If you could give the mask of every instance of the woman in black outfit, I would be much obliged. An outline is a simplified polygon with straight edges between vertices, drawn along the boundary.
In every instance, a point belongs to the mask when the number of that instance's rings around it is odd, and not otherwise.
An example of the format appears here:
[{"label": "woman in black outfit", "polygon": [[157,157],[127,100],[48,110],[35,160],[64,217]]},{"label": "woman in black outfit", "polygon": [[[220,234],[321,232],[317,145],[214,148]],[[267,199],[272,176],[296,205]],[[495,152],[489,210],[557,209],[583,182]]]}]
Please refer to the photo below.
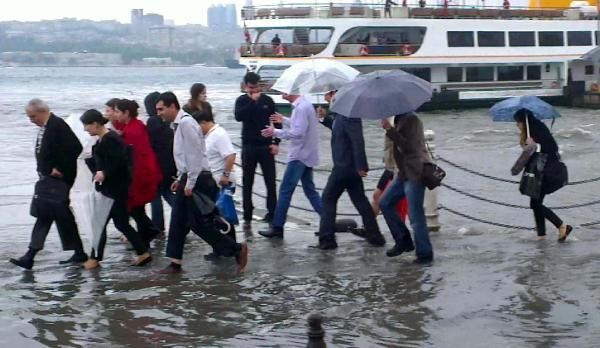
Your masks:
[{"label": "woman in black outfit", "polygon": [[[92,148],[92,158],[86,160],[86,163],[94,175],[95,188],[104,195],[115,200],[106,223],[112,218],[116,228],[123,233],[132,245],[138,256],[133,266],[143,266],[152,260],[147,245],[136,231],[129,223],[129,215],[127,207],[128,191],[131,180],[131,172],[129,156],[127,147],[119,135],[105,127],[107,121],[99,111],[91,109],[85,112],[80,119],[89,135],[100,137],[98,141]],[[106,242],[106,224],[97,251],[92,248],[89,260],[83,265],[87,269],[99,268],[99,262],[103,259],[104,249]]]},{"label": "woman in black outfit", "polygon": [[[566,224],[550,209],[543,205],[544,197],[552,183],[546,177],[547,171],[556,168],[556,163],[560,161],[559,149],[555,140],[547,126],[533,115],[528,109],[521,109],[515,113],[514,118],[520,131],[520,143],[522,146],[529,145],[540,145],[540,152],[547,155],[547,159],[544,171],[544,177],[542,181],[542,193],[539,199],[531,199],[530,206],[534,213],[537,233],[540,240],[545,239],[546,232],[545,219],[549,220],[559,231],[559,242],[564,242],[572,230],[572,226]],[[529,138],[527,132],[527,127],[529,127]]]}]

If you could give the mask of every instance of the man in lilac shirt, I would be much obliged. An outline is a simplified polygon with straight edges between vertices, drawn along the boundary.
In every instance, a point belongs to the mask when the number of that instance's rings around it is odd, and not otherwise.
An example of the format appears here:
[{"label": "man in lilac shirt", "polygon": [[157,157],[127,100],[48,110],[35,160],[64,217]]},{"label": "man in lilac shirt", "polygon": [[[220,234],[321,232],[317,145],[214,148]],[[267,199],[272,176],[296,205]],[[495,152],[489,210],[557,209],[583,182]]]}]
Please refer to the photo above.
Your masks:
[{"label": "man in lilac shirt", "polygon": [[292,104],[293,110],[291,117],[287,118],[277,113],[270,118],[275,123],[281,123],[284,127],[279,130],[270,125],[261,132],[264,137],[274,137],[289,140],[288,153],[288,164],[281,183],[277,205],[270,229],[266,231],[259,231],[260,234],[268,238],[277,237],[283,237],[283,229],[293,193],[300,180],[301,180],[304,193],[316,212],[320,215],[322,209],[320,196],[316,190],[313,180],[313,168],[319,164],[319,148],[318,119],[313,105],[304,97],[297,95],[282,94],[283,98]]}]

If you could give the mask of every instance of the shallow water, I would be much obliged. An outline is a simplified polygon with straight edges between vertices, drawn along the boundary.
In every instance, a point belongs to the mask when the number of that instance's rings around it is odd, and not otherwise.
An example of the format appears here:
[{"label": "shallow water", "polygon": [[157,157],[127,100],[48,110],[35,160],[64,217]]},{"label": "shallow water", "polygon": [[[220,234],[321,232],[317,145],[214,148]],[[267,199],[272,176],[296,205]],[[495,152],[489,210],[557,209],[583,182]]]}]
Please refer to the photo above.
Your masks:
[{"label": "shallow water", "polygon": [[[164,242],[154,245],[155,263],[142,271],[127,266],[133,257],[118,240],[110,239],[103,268],[93,272],[58,265],[58,261],[70,255],[62,251],[56,233],[52,231],[45,248],[38,256],[34,272],[22,272],[6,262],[0,269],[0,346],[13,347],[302,347],[306,341],[305,317],[310,311],[324,314],[327,344],[334,347],[491,347],[594,347],[600,340],[600,254],[596,238],[598,227],[577,228],[567,244],[556,244],[556,231],[549,224],[547,241],[537,242],[534,232],[488,226],[440,211],[441,231],[431,235],[437,258],[431,268],[412,265],[412,255],[388,260],[382,248],[375,248],[350,235],[340,233],[338,250],[324,253],[307,247],[317,241],[313,235],[318,221],[313,214],[291,209],[291,215],[311,225],[288,224],[285,241],[269,241],[255,234],[265,225],[254,223],[253,233],[238,232],[238,239],[249,239],[251,262],[245,275],[236,275],[234,262],[227,259],[213,265],[201,257],[210,250],[194,235],[186,247],[184,275],[166,277],[154,273],[169,262],[162,257]],[[78,114],[90,107],[100,108],[105,100],[117,96],[134,98],[141,102],[144,95],[154,90],[173,90],[184,100],[187,88],[194,82],[206,82],[219,120],[239,142],[239,127],[231,115],[234,98],[238,95],[241,70],[198,68],[21,68],[0,70],[0,104],[5,114],[0,130],[0,257],[5,260],[25,252],[33,220],[27,212],[35,178],[33,144],[36,130],[23,113],[23,105],[32,97],[46,98],[57,115]],[[441,111],[421,114],[426,128],[436,131],[436,151],[443,157],[481,172],[510,180],[509,169],[519,152],[515,125],[492,123],[483,108],[464,111]],[[598,176],[600,164],[596,163],[600,128],[596,111],[560,108],[563,117],[553,127],[573,181]],[[480,202],[442,188],[438,198],[442,205],[479,218],[512,225],[533,226],[532,212]],[[518,194],[516,186],[473,176],[446,165],[448,184],[480,196],[512,204],[527,205],[527,200]],[[591,201],[598,198],[600,182],[568,187],[547,198],[549,207]],[[372,168],[381,166],[382,132],[375,122],[366,124],[367,149]],[[598,206],[556,211],[566,221],[576,224],[600,219]],[[323,169],[331,163],[327,130],[321,129]],[[366,187],[373,187],[380,172],[371,171]],[[309,207],[301,192],[293,198],[296,205]],[[327,179],[323,173],[316,173],[317,186],[322,187]],[[338,210],[353,212],[345,196]],[[387,240],[392,241],[384,222],[379,220]],[[265,202],[255,197],[255,205],[262,208]],[[257,192],[263,188],[257,176]]]}]

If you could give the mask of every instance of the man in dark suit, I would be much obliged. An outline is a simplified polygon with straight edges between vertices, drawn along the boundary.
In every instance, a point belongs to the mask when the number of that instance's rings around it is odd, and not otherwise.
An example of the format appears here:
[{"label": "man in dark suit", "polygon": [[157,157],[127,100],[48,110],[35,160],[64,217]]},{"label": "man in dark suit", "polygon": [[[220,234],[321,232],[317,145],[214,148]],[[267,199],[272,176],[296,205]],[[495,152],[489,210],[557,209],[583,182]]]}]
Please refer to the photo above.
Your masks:
[{"label": "man in dark suit", "polygon": [[[335,234],[335,225],[337,202],[345,190],[362,218],[366,231],[365,237],[369,243],[375,246],[381,246],[385,245],[385,239],[381,233],[371,206],[364,192],[363,178],[367,176],[368,166],[363,135],[362,120],[348,118],[344,116],[335,114],[326,115],[326,111],[319,106],[318,114],[321,119],[322,124],[332,130],[331,141],[332,157],[334,166],[322,194],[322,211],[319,229],[319,243],[317,247],[323,250],[336,249],[337,245]],[[325,96],[325,100],[331,103],[336,91],[330,91]]]},{"label": "man in dark suit", "polygon": [[[36,140],[35,151],[38,174],[41,180],[45,177],[49,177],[53,180],[61,180],[66,184],[68,191],[73,185],[75,180],[77,168],[77,159],[82,150],[82,146],[78,139],[67,124],[60,118],[51,113],[47,104],[39,99],[33,99],[27,105],[26,112],[31,122],[40,127]],[[82,244],[74,217],[69,207],[69,200],[56,199],[63,204],[59,207],[53,206],[53,213],[42,211],[46,207],[40,205],[35,213],[38,217],[33,228],[29,249],[25,255],[17,259],[10,259],[11,263],[26,269],[32,269],[36,253],[42,249],[48,233],[53,222],[56,223],[62,245],[64,250],[74,250],[74,255],[69,259],[60,263],[83,262],[87,260],[87,256],[84,252]],[[60,186],[60,182],[56,181],[55,185]]]}]

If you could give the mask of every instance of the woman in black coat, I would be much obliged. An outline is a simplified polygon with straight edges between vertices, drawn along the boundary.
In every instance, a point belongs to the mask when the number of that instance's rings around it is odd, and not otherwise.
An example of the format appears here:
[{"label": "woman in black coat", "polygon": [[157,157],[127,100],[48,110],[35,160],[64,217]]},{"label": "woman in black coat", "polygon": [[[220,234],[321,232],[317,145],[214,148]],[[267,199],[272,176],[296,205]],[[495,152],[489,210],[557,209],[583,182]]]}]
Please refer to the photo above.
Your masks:
[{"label": "woman in black coat", "polygon": [[[546,232],[545,219],[549,220],[559,231],[559,242],[565,241],[567,237],[572,231],[572,226],[566,224],[550,209],[542,204],[546,193],[555,191],[550,188],[554,184],[550,178],[548,171],[554,170],[559,162],[560,158],[558,146],[548,127],[538,119],[527,109],[521,109],[515,113],[514,118],[520,131],[520,143],[522,146],[529,145],[539,145],[540,152],[547,155],[547,160],[544,169],[544,177],[542,181],[542,192],[539,199],[535,199],[531,198],[530,207],[533,211],[535,220],[537,233],[540,240],[545,239]],[[526,129],[529,128],[529,137]]]},{"label": "woman in black coat", "polygon": [[[99,140],[92,148],[92,158],[85,161],[94,176],[95,188],[104,195],[115,200],[106,223],[112,218],[116,228],[123,233],[132,245],[138,256],[133,266],[142,266],[150,262],[152,258],[148,251],[148,247],[141,237],[129,223],[129,215],[127,207],[128,191],[131,180],[131,167],[128,148],[119,135],[104,126],[107,121],[98,110],[87,110],[80,119],[88,133],[93,136],[98,136]],[[92,248],[90,258],[84,265],[86,269],[97,268],[102,259],[106,242],[106,224],[97,251]]]}]

